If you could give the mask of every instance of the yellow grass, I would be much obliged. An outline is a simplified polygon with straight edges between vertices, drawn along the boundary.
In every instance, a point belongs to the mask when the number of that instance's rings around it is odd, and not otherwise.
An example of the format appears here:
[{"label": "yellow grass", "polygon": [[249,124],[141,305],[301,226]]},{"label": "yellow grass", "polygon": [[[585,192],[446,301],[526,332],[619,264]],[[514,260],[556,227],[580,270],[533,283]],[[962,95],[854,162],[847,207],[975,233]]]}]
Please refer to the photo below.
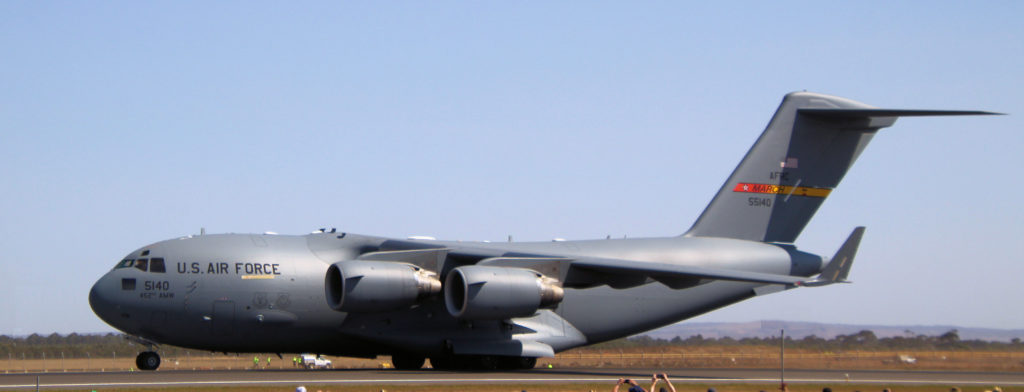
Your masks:
[{"label": "yellow grass", "polygon": [[[802,369],[927,370],[1024,371],[1024,352],[921,351],[864,351],[824,352],[805,350],[787,349],[785,359],[787,368]],[[780,364],[779,349],[774,347],[758,346],[728,347],[720,346],[696,348],[673,347],[618,350],[577,349],[561,353],[553,359],[544,359],[540,361],[564,368],[581,367],[710,368],[778,368]],[[903,359],[913,358],[915,363],[907,363]]]},{"label": "yellow grass", "polygon": [[[547,384],[526,383],[517,385],[505,384],[450,384],[444,385],[426,384],[378,385],[373,386],[359,385],[306,385],[307,391],[312,392],[516,392],[524,391],[531,392],[607,392],[612,390],[612,385],[593,383],[569,383]],[[829,387],[835,392],[881,392],[885,387],[894,392],[949,392],[952,386],[946,385],[904,385],[892,386],[873,384],[792,384],[788,388],[789,392],[821,392],[824,387]],[[674,382],[678,392],[705,392],[712,387],[718,392],[778,392],[778,384],[752,383],[694,383]],[[243,391],[264,392],[289,392],[295,390],[295,386],[281,386],[279,387],[216,387],[146,388],[142,389],[124,388],[116,391],[178,392],[191,391],[224,391],[239,392]],[[980,392],[991,391],[992,386],[960,388],[964,392]],[[1002,387],[1002,392],[1024,392],[1024,387]],[[83,391],[82,389],[66,391]]]},{"label": "yellow grass", "polygon": [[[543,358],[538,361],[538,367],[545,367],[549,364],[557,368],[765,368],[774,369],[779,367],[779,353],[776,347],[712,347],[693,349],[666,347],[667,348],[614,350],[576,349],[559,354],[554,358]],[[786,368],[794,369],[933,370],[986,371],[1024,372],[1024,352],[914,351],[877,351],[813,352],[805,350],[786,350]],[[0,373],[108,371],[126,371],[134,369],[134,357],[106,357],[85,359],[0,359]],[[163,357],[160,370],[233,370],[254,368],[253,355],[204,354],[195,356]],[[364,359],[337,357],[327,357],[332,360],[335,368],[377,368],[390,366],[390,358]],[[288,369],[293,367],[291,355],[286,355],[281,359],[272,354],[260,354],[258,367],[262,369]],[[902,362],[900,357],[916,359],[915,363]],[[272,359],[269,366],[266,361],[268,355]]]}]

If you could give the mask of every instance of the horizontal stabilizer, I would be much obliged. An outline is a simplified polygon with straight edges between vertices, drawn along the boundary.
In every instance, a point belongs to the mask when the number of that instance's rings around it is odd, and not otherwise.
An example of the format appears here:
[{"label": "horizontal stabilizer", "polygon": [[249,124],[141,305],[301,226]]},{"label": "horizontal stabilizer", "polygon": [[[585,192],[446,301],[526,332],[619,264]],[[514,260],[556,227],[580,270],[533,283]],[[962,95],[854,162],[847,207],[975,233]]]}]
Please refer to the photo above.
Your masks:
[{"label": "horizontal stabilizer", "polygon": [[814,117],[829,118],[850,118],[873,117],[900,117],[923,116],[950,116],[973,115],[1002,115],[1002,113],[983,111],[943,110],[890,109],[844,109],[822,108],[803,108],[797,110],[800,114]]},{"label": "horizontal stabilizer", "polygon": [[801,284],[809,287],[826,285],[834,283],[848,283],[847,278],[851,269],[859,244],[866,228],[857,226],[840,248],[830,262],[822,271],[816,279]]},{"label": "horizontal stabilizer", "polygon": [[982,111],[944,110],[891,109],[871,108],[801,108],[796,111],[799,115],[839,125],[839,130],[849,130],[862,131],[883,128],[892,126],[898,117],[948,116],[983,115],[1001,115],[1001,113]]}]

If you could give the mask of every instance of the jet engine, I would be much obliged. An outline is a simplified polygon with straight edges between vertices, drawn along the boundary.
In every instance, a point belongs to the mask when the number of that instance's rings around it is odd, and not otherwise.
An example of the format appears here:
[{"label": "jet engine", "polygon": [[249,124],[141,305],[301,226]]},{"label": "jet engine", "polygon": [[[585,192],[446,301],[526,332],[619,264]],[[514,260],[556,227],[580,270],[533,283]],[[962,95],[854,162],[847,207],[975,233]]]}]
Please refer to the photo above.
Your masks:
[{"label": "jet engine", "polygon": [[445,284],[445,302],[448,312],[456,317],[466,319],[502,319],[531,316],[540,308],[553,307],[562,300],[564,293],[556,280],[529,269],[506,267],[474,266],[463,266],[454,269],[448,274]]},{"label": "jet engine", "polygon": [[348,312],[384,312],[409,307],[419,300],[440,293],[441,283],[434,272],[428,271],[411,264],[394,262],[364,261],[342,261],[329,266],[325,280],[327,302],[333,310]]}]

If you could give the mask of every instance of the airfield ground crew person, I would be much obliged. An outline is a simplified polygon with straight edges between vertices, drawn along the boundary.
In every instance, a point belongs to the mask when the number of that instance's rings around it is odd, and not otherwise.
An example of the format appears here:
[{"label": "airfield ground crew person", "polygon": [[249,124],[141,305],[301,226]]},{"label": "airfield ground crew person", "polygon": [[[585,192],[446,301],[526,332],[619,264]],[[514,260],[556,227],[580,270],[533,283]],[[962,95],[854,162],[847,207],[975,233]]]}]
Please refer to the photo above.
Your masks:
[{"label": "airfield ground crew person", "polygon": [[254,361],[254,369],[258,369],[259,367],[259,360],[258,356],[254,356],[253,363]]},{"label": "airfield ground crew person", "polygon": [[293,356],[293,367],[298,367],[298,358],[297,356]]},{"label": "airfield ground crew person", "polygon": [[271,358],[269,355],[267,358],[267,368],[270,368],[271,362]]}]

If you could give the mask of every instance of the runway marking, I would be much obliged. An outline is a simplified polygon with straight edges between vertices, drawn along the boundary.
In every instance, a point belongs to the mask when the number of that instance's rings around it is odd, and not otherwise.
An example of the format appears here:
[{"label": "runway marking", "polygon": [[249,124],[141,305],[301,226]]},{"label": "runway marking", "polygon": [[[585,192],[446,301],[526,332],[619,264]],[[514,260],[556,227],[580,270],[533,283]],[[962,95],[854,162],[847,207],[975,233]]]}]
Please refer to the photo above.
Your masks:
[{"label": "runway marking", "polygon": [[[555,382],[561,383],[572,382],[601,382],[614,383],[618,378],[531,378],[527,379],[513,378],[448,378],[444,379],[407,379],[403,380],[385,379],[328,379],[318,380],[314,379],[290,380],[216,381],[116,382],[94,383],[46,383],[40,382],[39,386],[49,388],[106,387],[116,387],[139,386],[143,387],[162,386],[211,385],[209,386],[226,385],[294,384],[318,385],[323,384],[404,384],[421,383],[425,384],[450,383],[472,384],[477,383],[522,383]],[[913,380],[851,379],[847,381],[845,377],[836,378],[790,379],[786,381],[793,383],[829,383],[834,382],[872,384],[917,384],[940,385],[991,385],[1024,386],[1024,381],[992,381],[938,380]],[[692,383],[721,383],[728,382],[751,383],[765,383],[778,382],[777,378],[708,378],[685,377],[673,379],[673,383],[679,384]],[[0,389],[34,388],[36,384],[0,385]]]}]

